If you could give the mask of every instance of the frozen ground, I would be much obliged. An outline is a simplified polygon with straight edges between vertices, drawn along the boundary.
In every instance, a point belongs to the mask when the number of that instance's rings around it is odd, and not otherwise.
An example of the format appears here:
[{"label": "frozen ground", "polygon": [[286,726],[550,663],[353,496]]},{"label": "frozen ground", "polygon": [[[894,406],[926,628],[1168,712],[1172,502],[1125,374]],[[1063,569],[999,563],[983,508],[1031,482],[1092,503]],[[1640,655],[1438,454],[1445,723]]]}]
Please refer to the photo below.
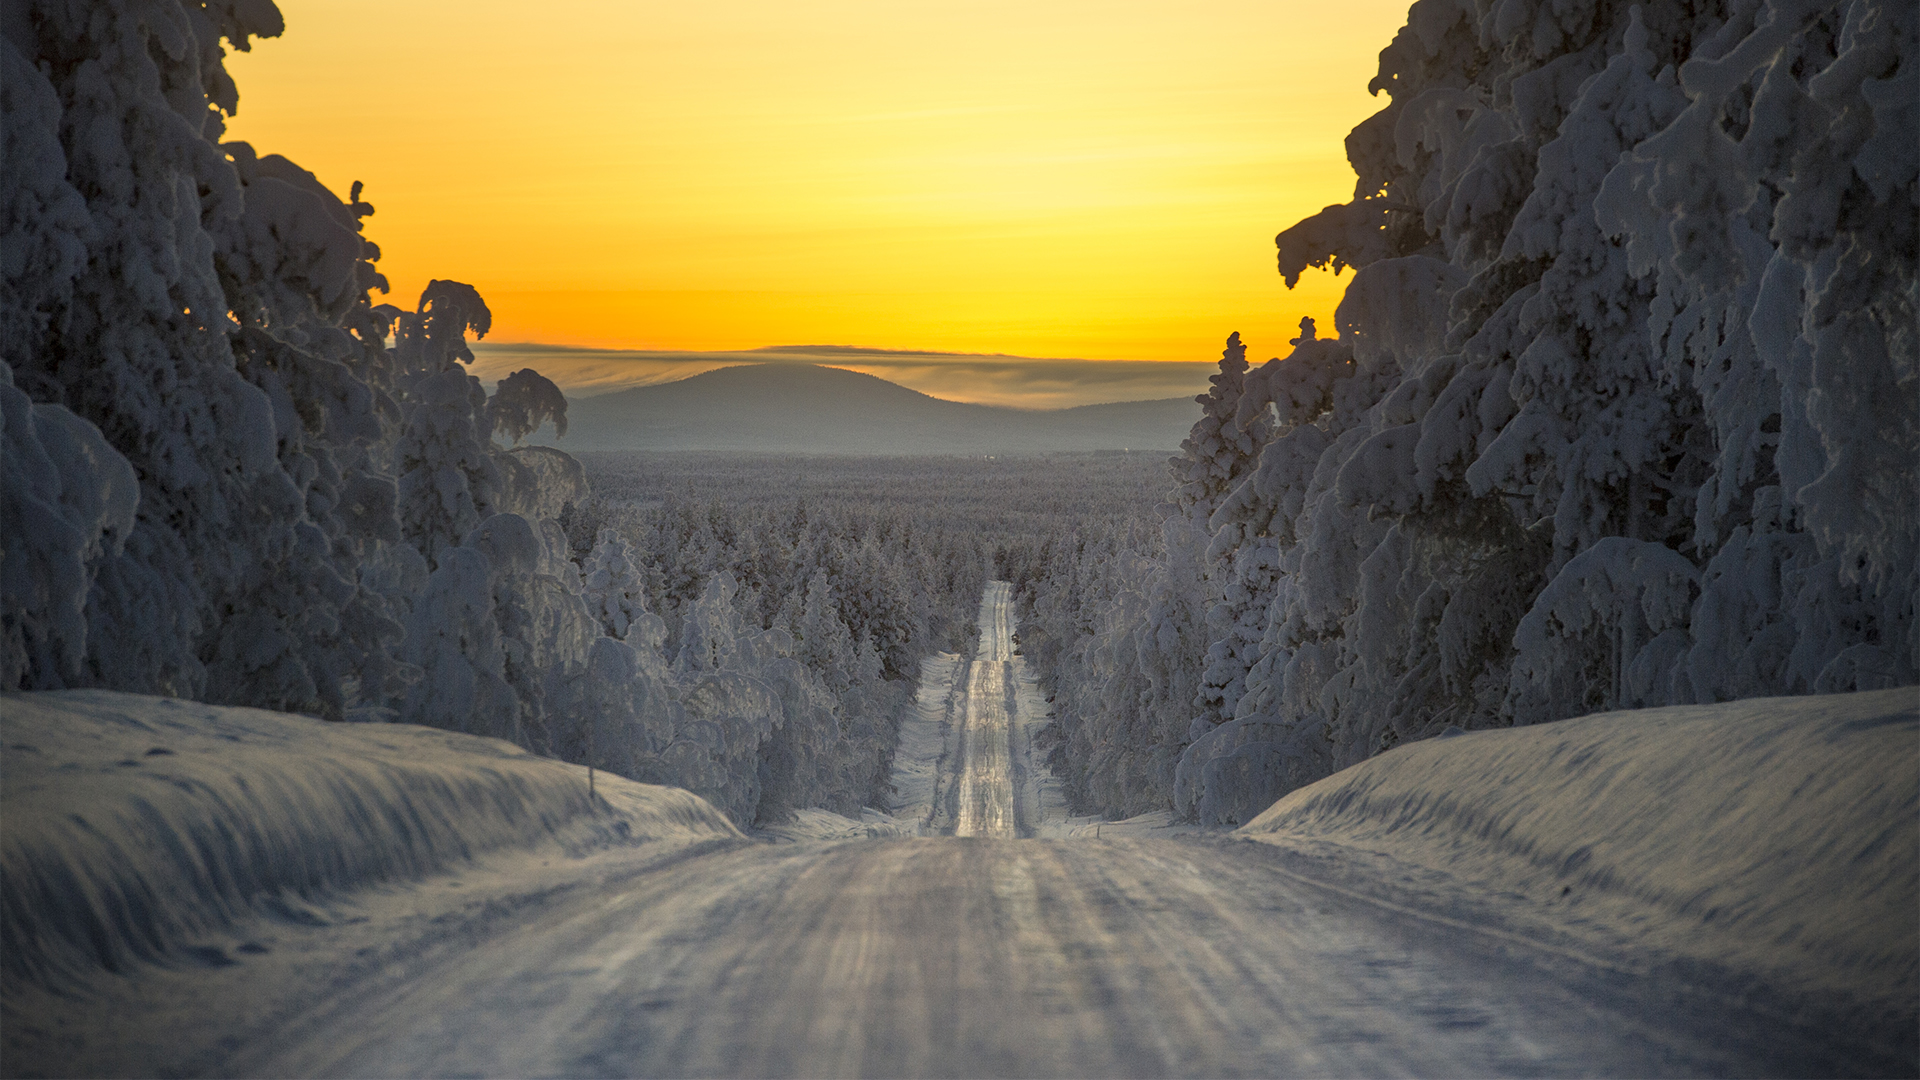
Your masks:
[{"label": "frozen ground", "polygon": [[371,885],[412,880],[503,852],[573,858],[613,846],[739,838],[738,830],[703,801],[679,789],[642,785],[600,772],[590,793],[586,769],[536,757],[501,741],[405,725],[326,725],[304,717],[100,691],[5,696],[4,819],[0,854],[9,884],[0,902],[7,975],[55,982],[62,973],[101,967],[118,970],[176,949],[215,965],[233,962],[218,941],[223,930],[263,913],[298,919],[310,900]]},{"label": "frozen ground", "polygon": [[1350,864],[1361,852],[1411,886],[1427,879],[1508,905],[1516,913],[1598,946],[1631,945],[1649,962],[1720,962],[1911,1009],[1920,998],[1920,691],[1910,687],[1875,692],[1771,699],[1604,714],[1540,726],[1465,734],[1406,745],[1290,794],[1240,830],[1239,835]]},{"label": "frozen ground", "polygon": [[[901,739],[895,806],[854,820],[811,813],[753,843],[686,794],[601,777],[605,807],[589,812],[582,773],[484,740],[397,726],[354,726],[106,693],[4,698],[5,1072],[14,1075],[1823,1075],[1915,1072],[1916,732],[1914,691],[1613,716],[1411,745],[1297,793],[1237,834],[1170,835],[1163,819],[1101,824],[1071,819],[1033,765],[1031,737],[1045,710],[1017,654],[988,639],[969,657],[935,658]],[[999,730],[1006,776],[979,775],[971,790],[1008,790],[1016,839],[954,838],[962,762],[996,760],[982,741]],[[982,631],[1004,635],[991,592]]]}]

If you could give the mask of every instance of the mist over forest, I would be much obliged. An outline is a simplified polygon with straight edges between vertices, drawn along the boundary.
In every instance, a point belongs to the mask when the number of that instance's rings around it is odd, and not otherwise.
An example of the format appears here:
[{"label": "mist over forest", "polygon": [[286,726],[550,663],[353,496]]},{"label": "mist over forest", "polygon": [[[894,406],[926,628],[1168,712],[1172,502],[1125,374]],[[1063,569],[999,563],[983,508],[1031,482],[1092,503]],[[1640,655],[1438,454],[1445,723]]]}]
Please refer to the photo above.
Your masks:
[{"label": "mist over forest", "polygon": [[575,402],[637,387],[675,382],[722,367],[772,364],[815,365],[859,371],[937,398],[1029,410],[1046,410],[1129,401],[1188,399],[1205,388],[1216,367],[1206,360],[1117,361],[910,351],[842,346],[774,346],[747,351],[712,352],[599,349],[476,341],[472,371],[488,384],[529,365],[543,371]]},{"label": "mist over forest", "polygon": [[999,456],[1102,451],[1156,451],[1163,457],[1184,439],[1190,426],[1191,397],[1112,402],[1053,409],[1025,409],[940,399],[861,372],[804,364],[752,364],[715,369],[669,383],[611,392],[570,404],[566,436],[533,434],[532,441],[575,450],[611,450],[755,452],[765,455],[806,454]]}]

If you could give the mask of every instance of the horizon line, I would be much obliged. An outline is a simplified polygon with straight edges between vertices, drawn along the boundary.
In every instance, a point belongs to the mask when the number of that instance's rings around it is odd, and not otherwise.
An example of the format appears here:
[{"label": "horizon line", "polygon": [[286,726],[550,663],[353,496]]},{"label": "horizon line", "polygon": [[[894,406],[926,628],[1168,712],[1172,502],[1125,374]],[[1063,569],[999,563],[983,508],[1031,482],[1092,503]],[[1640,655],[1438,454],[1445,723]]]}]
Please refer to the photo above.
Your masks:
[{"label": "horizon line", "polygon": [[[985,402],[972,402],[942,397],[870,373],[828,364],[799,364],[793,366],[818,368],[868,378],[927,399],[944,403],[986,409],[1030,413],[1062,412],[1116,406],[1158,404],[1169,402],[1195,400],[1189,395],[1174,395],[1163,397],[1090,402],[1069,406],[1035,407]],[[661,389],[723,372],[753,367],[787,365],[746,363],[714,368],[676,379],[625,387],[582,396],[579,400],[585,401],[619,394]]]},{"label": "horizon line", "polygon": [[478,350],[565,353],[722,356],[761,353],[808,353],[883,357],[976,358],[994,360],[1032,360],[1056,363],[1133,364],[1145,365],[1188,364],[1215,366],[1218,360],[1161,360],[1109,359],[1075,356],[1037,356],[999,352],[968,352],[928,349],[903,349],[848,345],[796,344],[760,346],[737,349],[635,348],[596,346],[580,346],[539,342],[491,342],[477,340],[470,343],[470,347]]}]

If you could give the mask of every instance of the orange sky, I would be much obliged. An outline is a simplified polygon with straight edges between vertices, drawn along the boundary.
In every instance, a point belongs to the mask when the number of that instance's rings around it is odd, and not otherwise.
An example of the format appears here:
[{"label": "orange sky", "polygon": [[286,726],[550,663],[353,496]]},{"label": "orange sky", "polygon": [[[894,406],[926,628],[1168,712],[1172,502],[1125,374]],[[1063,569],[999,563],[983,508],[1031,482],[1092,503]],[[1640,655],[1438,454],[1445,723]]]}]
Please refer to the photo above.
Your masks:
[{"label": "orange sky", "polygon": [[1240,330],[1258,359],[1284,351],[1301,315],[1316,316],[1326,334],[1345,277],[1310,276],[1290,293],[1274,270],[1273,233],[1352,193],[1342,142],[1348,129],[1386,103],[1365,93],[1380,52],[1404,19],[1406,2],[971,0],[738,0],[734,2],[279,0],[289,31],[228,59],[242,96],[228,135],[292,158],[341,193],[363,179],[394,302],[409,306],[431,276],[474,283],[495,312],[492,340],[699,351],[804,343],[1119,359],[1212,360],[1228,332]]}]

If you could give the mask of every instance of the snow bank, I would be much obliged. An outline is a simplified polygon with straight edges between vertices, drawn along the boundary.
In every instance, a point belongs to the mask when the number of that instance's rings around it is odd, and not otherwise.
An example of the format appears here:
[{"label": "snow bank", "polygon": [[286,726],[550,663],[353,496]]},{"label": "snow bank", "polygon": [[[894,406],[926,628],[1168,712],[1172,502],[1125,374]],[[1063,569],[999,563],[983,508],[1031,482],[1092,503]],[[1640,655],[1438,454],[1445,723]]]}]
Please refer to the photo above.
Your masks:
[{"label": "snow bank", "polygon": [[939,795],[939,769],[946,752],[947,716],[961,660],[958,653],[942,652],[922,659],[915,701],[901,716],[890,780],[893,801],[888,808],[895,819],[913,823],[918,834],[931,836]]},{"label": "snow bank", "polygon": [[831,841],[920,835],[921,823],[914,820],[904,820],[870,806],[862,810],[860,818],[856,819],[821,809],[813,808],[795,810],[788,821],[756,828],[753,835],[775,843]]},{"label": "snow bank", "polygon": [[535,756],[503,741],[407,725],[327,723],[301,716],[103,691],[67,691],[1,695],[0,818],[0,937],[7,945],[0,966],[8,979],[52,983],[64,972],[154,959],[222,926],[255,914],[300,918],[306,902],[358,886],[419,877],[492,851],[553,846],[571,855],[607,845],[741,836],[728,820],[694,794],[598,774],[599,806],[590,806],[585,769]]},{"label": "snow bank", "polygon": [[1056,836],[1074,839],[1114,839],[1159,838],[1204,831],[1201,826],[1176,821],[1172,811],[1159,811],[1119,820],[1106,820],[1097,814],[1066,818],[1041,835],[1051,837]]},{"label": "snow bank", "polygon": [[1289,794],[1238,831],[1256,841],[1332,840],[1540,902],[1567,905],[1557,924],[1631,939],[1675,955],[1760,966],[1804,981],[1912,1006],[1920,986],[1920,930],[1914,911],[1920,892],[1920,690],[1904,689],[1617,712],[1533,727],[1455,735],[1408,744]]}]

